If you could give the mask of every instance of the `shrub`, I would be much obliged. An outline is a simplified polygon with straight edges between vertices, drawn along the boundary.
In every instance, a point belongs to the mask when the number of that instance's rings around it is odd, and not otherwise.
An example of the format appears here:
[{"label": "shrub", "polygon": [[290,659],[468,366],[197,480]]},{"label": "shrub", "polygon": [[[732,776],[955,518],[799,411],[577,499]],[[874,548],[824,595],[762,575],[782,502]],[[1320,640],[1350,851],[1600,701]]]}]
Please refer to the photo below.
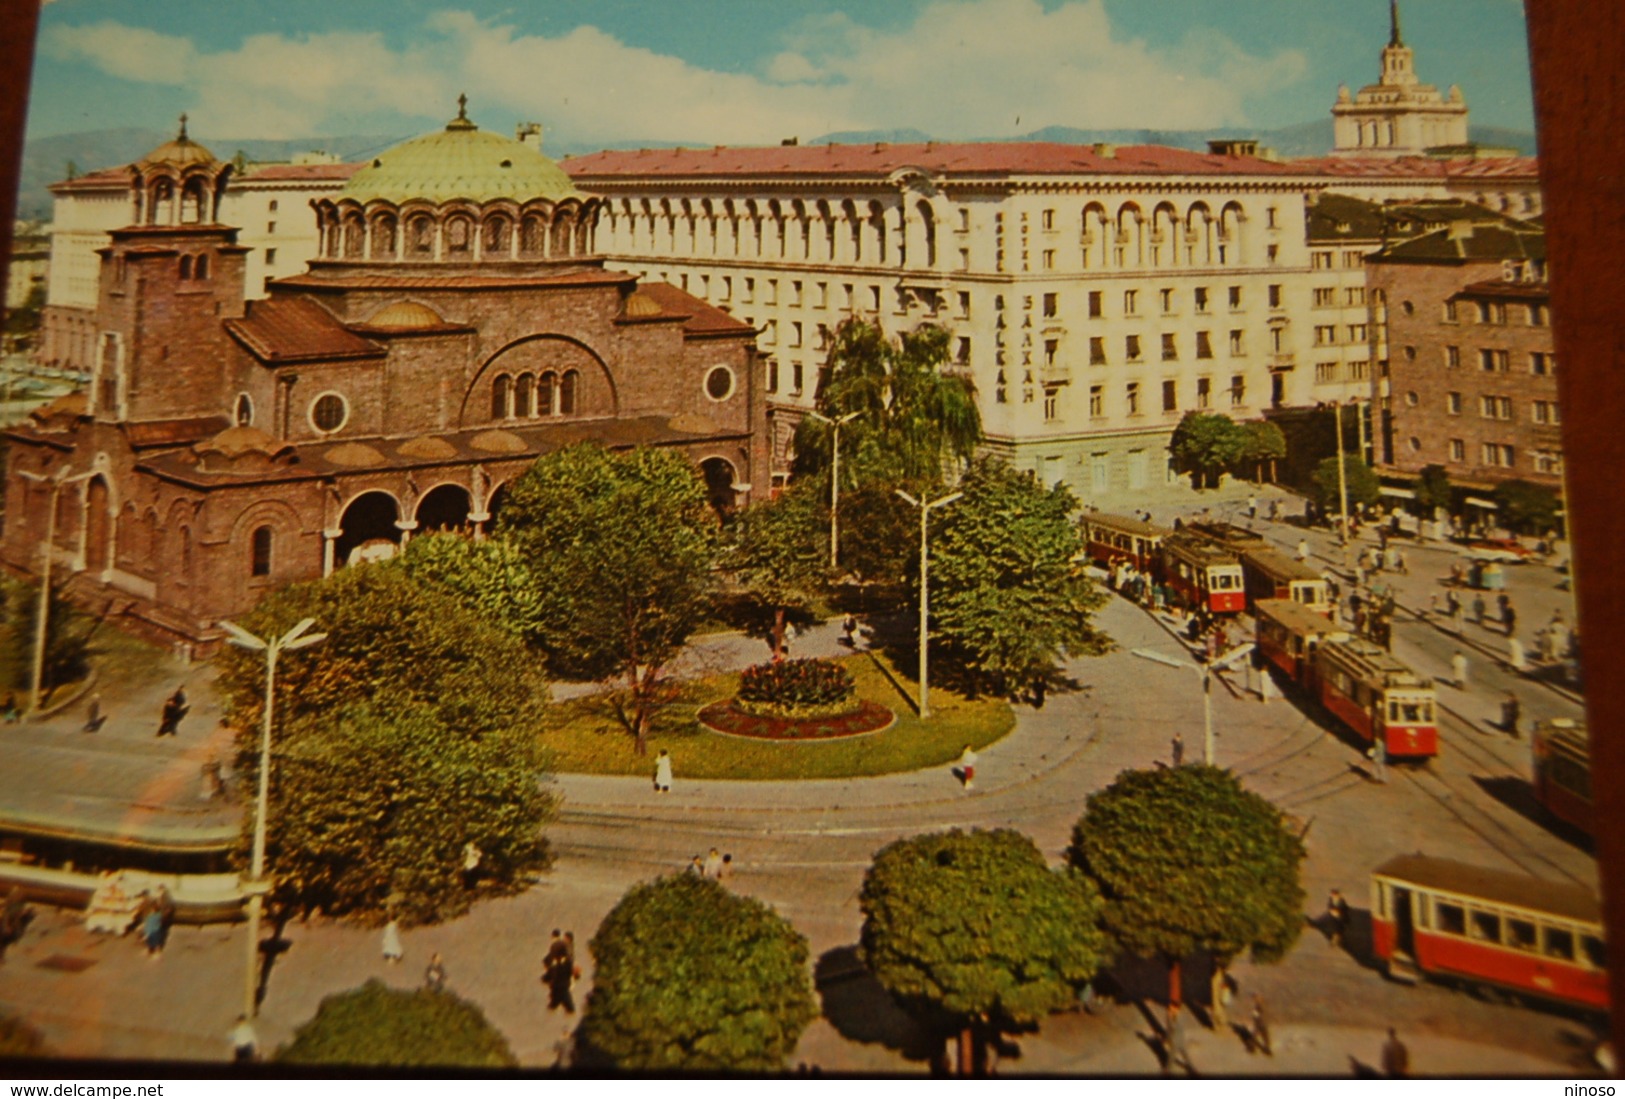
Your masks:
[{"label": "shrub", "polygon": [[518,1064],[504,1036],[491,1025],[478,1007],[448,992],[395,990],[374,979],[360,988],[325,998],[313,1018],[298,1029],[290,1043],[278,1051],[274,1060],[286,1064],[378,1066],[451,1066],[477,1068],[513,1068]]},{"label": "shrub", "polygon": [[827,708],[851,701],[855,690],[855,683],[850,673],[838,663],[827,659],[806,658],[759,664],[746,669],[742,674],[738,698],[740,702],[797,710],[805,708]]}]

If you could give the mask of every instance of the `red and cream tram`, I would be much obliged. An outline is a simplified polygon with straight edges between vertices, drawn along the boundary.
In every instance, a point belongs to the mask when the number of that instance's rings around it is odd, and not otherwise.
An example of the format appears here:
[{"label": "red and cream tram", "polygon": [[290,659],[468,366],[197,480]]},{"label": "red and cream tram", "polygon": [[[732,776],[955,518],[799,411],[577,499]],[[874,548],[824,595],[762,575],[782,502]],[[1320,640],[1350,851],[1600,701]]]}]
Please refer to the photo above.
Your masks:
[{"label": "red and cream tram", "polygon": [[1326,708],[1368,745],[1381,736],[1388,758],[1430,757],[1437,754],[1436,694],[1432,680],[1419,675],[1380,646],[1361,638],[1328,641],[1318,647],[1314,659],[1315,694]]},{"label": "red and cream tram", "polygon": [[1255,606],[1259,600],[1290,600],[1322,614],[1329,614],[1332,610],[1329,584],[1319,572],[1283,553],[1272,548],[1259,546],[1242,550],[1240,554],[1248,598]]},{"label": "red and cream tram", "polygon": [[1089,558],[1108,570],[1120,562],[1129,562],[1139,571],[1148,573],[1160,570],[1162,545],[1169,532],[1163,528],[1135,518],[1090,511],[1081,517],[1079,524]]},{"label": "red and cream tram", "polygon": [[1163,543],[1163,579],[1187,607],[1204,609],[1213,614],[1233,614],[1245,610],[1246,599],[1241,564],[1234,553],[1205,541],[1181,535],[1170,535]]},{"label": "red and cream tram", "polygon": [[1585,722],[1564,718],[1537,721],[1533,734],[1532,786],[1537,800],[1557,818],[1592,835],[1594,825],[1587,728]]},{"label": "red and cream tram", "polygon": [[1390,977],[1410,983],[1419,975],[1435,980],[1459,982],[1606,1012],[1609,1004],[1604,932],[1599,901],[1588,889],[1415,854],[1395,857],[1373,871],[1371,905],[1374,953],[1386,964]]},{"label": "red and cream tram", "polygon": [[1230,523],[1213,520],[1196,520],[1184,524],[1180,532],[1237,553],[1247,550],[1265,548],[1268,544],[1265,538],[1256,532]]},{"label": "red and cream tram", "polygon": [[1329,640],[1346,641],[1350,635],[1310,607],[1289,599],[1259,599],[1254,605],[1257,647],[1266,660],[1280,669],[1294,682],[1308,691],[1314,691],[1314,656],[1320,645]]}]

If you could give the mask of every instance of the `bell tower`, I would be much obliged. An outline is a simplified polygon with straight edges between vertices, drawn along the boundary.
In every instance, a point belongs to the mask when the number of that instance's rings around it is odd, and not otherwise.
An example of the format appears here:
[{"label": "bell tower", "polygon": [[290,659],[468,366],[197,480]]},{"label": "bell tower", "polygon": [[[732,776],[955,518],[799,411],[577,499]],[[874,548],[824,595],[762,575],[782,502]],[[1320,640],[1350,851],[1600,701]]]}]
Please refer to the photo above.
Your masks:
[{"label": "bell tower", "polygon": [[171,420],[218,412],[222,400],[220,394],[226,338],[219,320],[243,316],[246,247],[237,244],[237,229],[219,223],[220,204],[233,168],[187,136],[185,115],[181,115],[178,135],[130,166],[131,225],[110,232],[111,243],[103,249],[97,316],[97,344],[89,397],[90,413],[101,422]]}]

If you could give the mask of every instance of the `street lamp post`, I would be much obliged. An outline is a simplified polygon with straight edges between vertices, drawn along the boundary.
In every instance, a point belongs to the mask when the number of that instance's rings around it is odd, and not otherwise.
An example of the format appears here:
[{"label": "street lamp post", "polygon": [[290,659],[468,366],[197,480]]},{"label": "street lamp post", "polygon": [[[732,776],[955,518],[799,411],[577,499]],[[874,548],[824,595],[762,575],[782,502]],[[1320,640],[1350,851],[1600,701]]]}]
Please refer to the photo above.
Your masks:
[{"label": "street lamp post", "polygon": [[913,506],[919,508],[921,517],[920,536],[921,562],[920,566],[919,683],[918,709],[922,721],[930,718],[928,676],[928,615],[929,611],[927,522],[930,511],[948,505],[960,498],[964,493],[956,492],[930,502],[917,499],[902,489],[896,489],[897,494]]},{"label": "street lamp post", "polygon": [[69,476],[64,470],[50,477],[25,470],[17,470],[18,474],[27,480],[50,485],[46,534],[43,544],[40,590],[36,608],[35,637],[31,673],[30,696],[30,713],[37,713],[43,705],[43,680],[49,613],[50,588],[56,530],[56,519],[61,491],[66,485],[86,480],[96,475],[95,470]]},{"label": "street lamp post", "polygon": [[832,429],[831,527],[830,540],[830,562],[832,569],[838,568],[838,519],[839,479],[839,435],[841,426],[858,416],[859,412],[855,411],[836,418],[832,418],[815,411],[809,411],[808,415],[812,418],[830,425]]},{"label": "street lamp post", "polygon": [[307,647],[325,639],[326,634],[305,634],[315,621],[307,617],[279,638],[267,642],[228,620],[218,622],[228,635],[229,642],[242,648],[266,652],[266,679],[255,824],[252,854],[248,929],[247,966],[245,984],[244,1014],[247,1019],[256,1018],[259,977],[259,936],[264,894],[267,890],[264,875],[275,673],[278,653]]},{"label": "street lamp post", "polygon": [[1200,664],[1187,663],[1175,660],[1155,651],[1142,649],[1131,650],[1133,655],[1171,667],[1188,669],[1196,672],[1201,680],[1203,692],[1204,726],[1204,763],[1211,766],[1215,761],[1215,743],[1211,703],[1211,688],[1212,672],[1226,668],[1236,660],[1252,652],[1254,643],[1243,643],[1212,662]]}]

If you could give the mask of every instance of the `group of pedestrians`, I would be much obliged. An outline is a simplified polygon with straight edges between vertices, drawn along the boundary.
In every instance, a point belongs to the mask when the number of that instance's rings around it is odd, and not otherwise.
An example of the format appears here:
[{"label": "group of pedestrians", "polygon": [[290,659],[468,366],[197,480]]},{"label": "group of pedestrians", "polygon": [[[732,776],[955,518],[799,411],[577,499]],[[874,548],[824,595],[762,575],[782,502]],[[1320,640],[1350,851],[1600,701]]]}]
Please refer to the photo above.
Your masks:
[{"label": "group of pedestrians", "polygon": [[733,858],[731,853],[720,853],[718,848],[712,847],[705,857],[695,854],[685,871],[694,876],[723,883],[731,881],[733,874]]}]

